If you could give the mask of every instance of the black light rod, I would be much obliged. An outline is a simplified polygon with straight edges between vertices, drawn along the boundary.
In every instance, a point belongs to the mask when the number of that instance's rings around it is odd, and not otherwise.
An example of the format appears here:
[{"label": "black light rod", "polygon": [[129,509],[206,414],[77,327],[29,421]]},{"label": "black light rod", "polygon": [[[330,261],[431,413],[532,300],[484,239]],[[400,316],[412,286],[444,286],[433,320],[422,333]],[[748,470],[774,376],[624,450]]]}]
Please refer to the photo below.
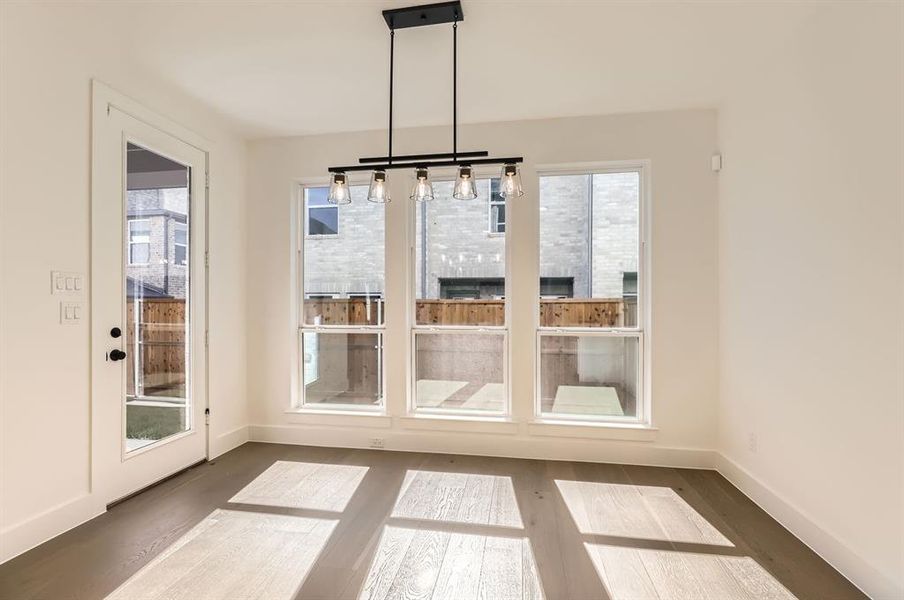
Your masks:
[{"label": "black light rod", "polygon": [[427,162],[410,162],[403,164],[395,162],[391,164],[380,164],[354,165],[339,167],[329,167],[328,171],[332,173],[352,172],[374,170],[386,170],[408,168],[426,168],[441,167],[504,164],[523,163],[523,157],[507,157],[503,158],[480,158],[472,160],[447,160]]},{"label": "black light rod", "polygon": [[[449,153],[429,153],[427,154],[395,155],[391,157],[392,161],[434,160],[439,159],[455,158],[457,154]],[[456,157],[463,158],[485,157],[489,156],[489,151],[469,151],[467,152],[458,152]],[[389,162],[390,157],[385,156],[379,157],[369,157],[359,158],[359,163]]]}]

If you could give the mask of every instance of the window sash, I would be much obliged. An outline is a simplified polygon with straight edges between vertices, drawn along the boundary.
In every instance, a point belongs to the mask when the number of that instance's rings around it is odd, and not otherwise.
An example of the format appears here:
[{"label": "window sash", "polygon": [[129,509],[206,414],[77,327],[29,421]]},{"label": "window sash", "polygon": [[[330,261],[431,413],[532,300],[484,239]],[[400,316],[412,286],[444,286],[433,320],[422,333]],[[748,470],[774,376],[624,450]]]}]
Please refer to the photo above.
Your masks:
[{"label": "window sash", "polygon": [[[509,336],[507,327],[462,327],[444,326],[446,327],[412,328],[410,334],[410,372],[408,402],[408,414],[447,416],[497,418],[503,418],[511,416],[511,404],[509,358]],[[503,348],[502,353],[503,409],[499,411],[459,408],[421,407],[417,406],[417,337],[429,335],[446,335],[448,334],[477,335],[498,335],[502,337]]]},{"label": "window sash", "polygon": [[[643,331],[585,329],[580,330],[570,329],[541,329],[537,331],[536,342],[534,393],[534,417],[545,421],[566,422],[641,424],[648,422],[646,395],[646,360],[645,335]],[[629,338],[637,340],[637,369],[635,385],[636,416],[564,414],[542,412],[542,342],[544,337],[580,337]]]},{"label": "window sash", "polygon": [[[386,410],[386,372],[384,356],[385,338],[385,329],[381,326],[348,327],[344,326],[300,326],[297,331],[298,367],[298,390],[296,410],[335,411],[371,413],[375,412],[382,413]],[[378,365],[379,389],[379,401],[374,404],[330,403],[307,402],[304,366],[304,333],[327,334],[361,334],[377,336],[378,346],[376,350],[376,357]],[[309,383],[315,383],[320,377],[320,366],[318,358],[318,377]],[[318,336],[318,348],[321,343]]]},{"label": "window sash", "polygon": [[[638,176],[638,228],[637,255],[636,288],[632,296],[636,301],[636,325],[616,327],[544,326],[537,320],[537,330],[545,332],[556,331],[590,332],[599,331],[643,332],[646,328],[646,319],[650,304],[647,295],[647,229],[649,202],[647,195],[646,167],[626,160],[623,167],[616,164],[576,168],[547,166],[538,166],[537,171],[538,179],[541,184],[544,177],[575,176],[586,176],[590,178],[590,187],[593,183],[592,178],[595,175],[634,173]],[[541,246],[542,231],[538,235],[538,246]],[[587,243],[592,244],[592,231]],[[538,205],[542,207],[540,202],[538,185]],[[540,315],[538,310],[538,320]]]}]

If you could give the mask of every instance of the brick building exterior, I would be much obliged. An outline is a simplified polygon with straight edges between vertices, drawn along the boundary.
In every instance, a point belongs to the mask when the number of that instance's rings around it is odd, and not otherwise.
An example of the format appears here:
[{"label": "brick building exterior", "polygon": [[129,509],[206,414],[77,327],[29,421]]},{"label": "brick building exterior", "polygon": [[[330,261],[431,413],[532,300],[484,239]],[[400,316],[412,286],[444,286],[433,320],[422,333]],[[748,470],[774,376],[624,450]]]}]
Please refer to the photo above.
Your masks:
[{"label": "brick building exterior", "polygon": [[186,298],[188,267],[188,191],[186,187],[176,188],[130,189],[127,193],[126,253],[129,296]]}]

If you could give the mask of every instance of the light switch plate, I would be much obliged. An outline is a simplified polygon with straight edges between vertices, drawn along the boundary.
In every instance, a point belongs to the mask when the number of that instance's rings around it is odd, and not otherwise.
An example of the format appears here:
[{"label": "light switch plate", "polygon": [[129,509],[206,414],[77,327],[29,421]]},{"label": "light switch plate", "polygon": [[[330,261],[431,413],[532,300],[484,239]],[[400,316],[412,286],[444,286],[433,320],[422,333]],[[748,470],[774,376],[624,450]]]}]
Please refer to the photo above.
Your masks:
[{"label": "light switch plate", "polygon": [[74,272],[51,271],[51,293],[54,295],[80,295],[84,293],[85,289],[85,278],[82,273]]},{"label": "light switch plate", "polygon": [[60,301],[60,323],[72,325],[80,323],[85,318],[84,309],[84,304],[81,302]]}]

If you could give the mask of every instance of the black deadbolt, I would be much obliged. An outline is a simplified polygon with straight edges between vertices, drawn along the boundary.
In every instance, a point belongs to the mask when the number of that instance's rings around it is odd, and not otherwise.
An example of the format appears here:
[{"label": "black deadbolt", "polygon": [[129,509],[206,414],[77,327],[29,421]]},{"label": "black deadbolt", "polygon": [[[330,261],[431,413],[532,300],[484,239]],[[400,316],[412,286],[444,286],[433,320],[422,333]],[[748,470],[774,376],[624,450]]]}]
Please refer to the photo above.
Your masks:
[{"label": "black deadbolt", "polygon": [[119,338],[122,334],[121,329],[117,327],[113,327],[110,331],[110,333],[111,337],[115,338]]},{"label": "black deadbolt", "polygon": [[127,356],[126,352],[118,349],[113,349],[109,354],[110,360],[114,361],[118,361],[123,359]]}]

